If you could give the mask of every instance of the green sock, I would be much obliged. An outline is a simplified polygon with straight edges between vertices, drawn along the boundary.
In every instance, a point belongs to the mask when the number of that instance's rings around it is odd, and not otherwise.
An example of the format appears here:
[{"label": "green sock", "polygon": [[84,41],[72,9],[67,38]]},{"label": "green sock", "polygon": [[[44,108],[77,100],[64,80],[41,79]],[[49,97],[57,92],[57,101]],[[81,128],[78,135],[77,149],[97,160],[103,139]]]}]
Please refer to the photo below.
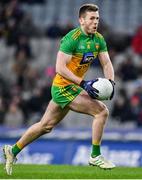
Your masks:
[{"label": "green sock", "polygon": [[12,151],[12,152],[16,158],[16,155],[23,149],[20,149],[17,145],[16,143],[14,146],[13,144]]},{"label": "green sock", "polygon": [[101,154],[100,149],[100,145],[94,145],[93,143],[92,147],[92,151],[91,156],[94,157],[99,156]]}]

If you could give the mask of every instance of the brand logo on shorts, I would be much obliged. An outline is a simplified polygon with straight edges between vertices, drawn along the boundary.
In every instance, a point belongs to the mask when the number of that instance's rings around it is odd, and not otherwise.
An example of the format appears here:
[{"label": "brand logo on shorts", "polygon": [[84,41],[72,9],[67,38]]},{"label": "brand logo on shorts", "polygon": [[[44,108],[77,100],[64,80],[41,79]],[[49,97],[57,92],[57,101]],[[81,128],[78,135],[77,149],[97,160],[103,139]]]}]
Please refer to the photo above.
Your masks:
[{"label": "brand logo on shorts", "polygon": [[74,91],[77,91],[77,88],[75,87],[70,88]]}]

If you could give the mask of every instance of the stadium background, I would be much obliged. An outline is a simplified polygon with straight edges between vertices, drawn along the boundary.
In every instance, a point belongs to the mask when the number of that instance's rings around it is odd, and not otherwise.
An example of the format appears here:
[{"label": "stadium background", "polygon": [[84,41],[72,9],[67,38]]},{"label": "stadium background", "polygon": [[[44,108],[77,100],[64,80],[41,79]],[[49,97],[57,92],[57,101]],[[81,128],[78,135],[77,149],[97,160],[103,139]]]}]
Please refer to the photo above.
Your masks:
[{"label": "stadium background", "polygon": [[[56,55],[61,37],[78,25],[78,9],[81,4],[86,3],[95,3],[99,6],[101,19],[98,31],[103,34],[107,42],[110,56],[115,69],[116,81],[116,93],[114,98],[111,102],[106,102],[110,110],[110,117],[104,134],[102,150],[104,155],[118,165],[125,166],[142,166],[142,133],[141,129],[142,123],[142,14],[141,10],[142,4],[141,0],[69,0],[23,0],[19,1],[13,0],[1,0],[0,3],[0,152],[4,143],[8,143],[12,144],[24,131],[29,126],[40,119],[51,97],[50,90],[52,80],[55,74],[55,67]],[[89,154],[91,146],[91,125],[92,119],[88,116],[70,112],[61,123],[57,126],[53,132],[44,136],[23,150],[19,157],[19,163],[54,164],[66,164],[83,165],[87,164]],[[86,79],[102,76],[102,72],[97,59],[87,74]],[[1,151],[0,162],[4,162]]]}]

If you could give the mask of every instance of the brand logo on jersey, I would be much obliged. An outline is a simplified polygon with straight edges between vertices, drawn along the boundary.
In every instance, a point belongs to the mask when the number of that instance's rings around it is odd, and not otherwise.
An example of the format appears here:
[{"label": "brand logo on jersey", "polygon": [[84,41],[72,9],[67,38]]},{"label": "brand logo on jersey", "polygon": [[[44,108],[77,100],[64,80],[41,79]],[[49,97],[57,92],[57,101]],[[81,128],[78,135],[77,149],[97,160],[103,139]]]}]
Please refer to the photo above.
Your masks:
[{"label": "brand logo on jersey", "polygon": [[79,49],[83,50],[84,48],[85,50],[85,46],[83,44],[79,44]]},{"label": "brand logo on jersey", "polygon": [[84,53],[83,57],[80,63],[81,64],[86,64],[92,62],[95,58],[93,53],[91,52],[87,52],[89,53]]}]

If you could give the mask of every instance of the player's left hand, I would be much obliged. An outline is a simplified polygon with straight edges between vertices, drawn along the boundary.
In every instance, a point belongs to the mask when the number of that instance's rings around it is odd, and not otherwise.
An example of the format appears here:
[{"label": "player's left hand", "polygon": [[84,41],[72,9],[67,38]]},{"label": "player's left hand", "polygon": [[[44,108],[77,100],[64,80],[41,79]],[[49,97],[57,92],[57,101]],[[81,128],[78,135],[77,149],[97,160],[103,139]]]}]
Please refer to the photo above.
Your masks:
[{"label": "player's left hand", "polygon": [[111,83],[113,87],[113,89],[112,93],[110,97],[110,100],[113,98],[115,90],[115,82],[113,80],[109,79],[109,80]]}]

